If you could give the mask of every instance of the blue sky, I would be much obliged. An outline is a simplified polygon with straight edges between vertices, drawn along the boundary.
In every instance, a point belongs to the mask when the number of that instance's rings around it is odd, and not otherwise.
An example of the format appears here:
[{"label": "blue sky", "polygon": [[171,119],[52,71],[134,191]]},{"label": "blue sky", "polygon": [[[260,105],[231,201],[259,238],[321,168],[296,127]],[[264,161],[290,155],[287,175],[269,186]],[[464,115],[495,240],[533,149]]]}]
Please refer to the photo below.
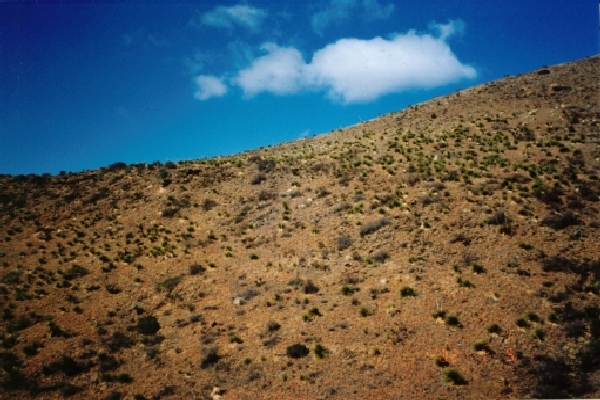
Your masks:
[{"label": "blue sky", "polygon": [[302,2],[288,1],[201,2],[174,4],[34,4],[0,3],[0,173],[23,174],[95,169],[119,161],[129,163],[192,159],[230,154],[328,132],[480,83],[599,53],[598,6],[595,1],[539,0],[468,1],[460,0],[323,0]]}]

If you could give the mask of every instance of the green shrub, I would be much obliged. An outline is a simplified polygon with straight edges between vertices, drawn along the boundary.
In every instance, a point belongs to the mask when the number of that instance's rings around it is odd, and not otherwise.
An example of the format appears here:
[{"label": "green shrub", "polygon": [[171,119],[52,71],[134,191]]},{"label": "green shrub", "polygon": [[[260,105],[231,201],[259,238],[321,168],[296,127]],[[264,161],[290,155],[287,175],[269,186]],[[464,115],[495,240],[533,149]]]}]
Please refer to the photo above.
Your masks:
[{"label": "green shrub", "polygon": [[298,359],[307,356],[310,352],[308,348],[304,345],[300,344],[294,344],[287,347],[286,352],[287,356],[291,358]]},{"label": "green shrub", "polygon": [[454,369],[445,369],[443,373],[444,380],[447,382],[452,382],[456,385],[463,385],[467,383],[465,379],[459,372]]},{"label": "green shrub", "polygon": [[278,331],[281,327],[281,326],[279,323],[272,321],[267,324],[267,330],[270,332],[274,332]]},{"label": "green shrub", "polygon": [[361,226],[360,233],[361,237],[364,236],[371,234],[382,228],[390,223],[390,220],[387,218],[382,218],[378,220],[366,223],[365,224]]},{"label": "green shrub", "polygon": [[516,325],[520,327],[525,327],[529,326],[529,324],[525,318],[518,318],[516,321]]},{"label": "green shrub", "polygon": [[551,313],[548,317],[548,321],[555,324],[559,323],[560,321],[559,317],[554,313]]},{"label": "green shrub", "polygon": [[541,340],[544,340],[545,338],[545,332],[541,329],[537,329],[534,331],[534,335],[537,339]]},{"label": "green shrub", "polygon": [[219,361],[220,357],[218,354],[218,348],[215,346],[209,346],[211,347],[206,347],[202,349],[201,369],[205,369],[211,367]]},{"label": "green shrub", "polygon": [[485,272],[485,270],[483,266],[479,264],[473,264],[472,267],[472,271],[477,274],[480,274]]},{"label": "green shrub", "polygon": [[161,282],[156,285],[156,290],[159,292],[166,291],[169,295],[173,291],[176,286],[181,282],[182,278],[182,276],[176,276],[174,277],[165,279],[165,280]]},{"label": "green shrub", "polygon": [[133,382],[133,377],[126,373],[122,373],[117,376],[117,381],[120,383],[129,383]]},{"label": "green shrub", "polygon": [[523,243],[519,243],[519,247],[527,251],[530,251],[534,249],[534,246],[530,244]]},{"label": "green shrub", "polygon": [[531,311],[527,313],[526,316],[531,322],[541,323],[542,321],[540,317],[534,312]]},{"label": "green shrub", "polygon": [[352,245],[353,241],[350,237],[346,236],[341,236],[336,238],[336,246],[338,251],[342,251],[346,249]]},{"label": "green shrub", "polygon": [[441,368],[445,368],[450,366],[450,362],[445,358],[442,356],[437,356],[435,362],[436,366]]},{"label": "green shrub", "polygon": [[341,288],[341,293],[344,295],[349,296],[355,293],[356,292],[360,291],[360,288],[358,287],[350,286],[346,286],[346,285]]},{"label": "green shrub", "polygon": [[446,318],[446,323],[447,325],[460,327],[462,326],[457,316],[448,316],[447,320]]},{"label": "green shrub", "polygon": [[156,317],[149,315],[150,316],[145,316],[139,319],[137,324],[137,328],[139,332],[146,335],[150,335],[155,333],[159,331],[161,327]]},{"label": "green shrub", "polygon": [[314,307],[308,311],[308,315],[313,316],[322,316],[318,308]]},{"label": "green shrub", "polygon": [[406,286],[400,290],[400,294],[402,298],[403,297],[416,296],[416,292],[413,288]]},{"label": "green shrub", "polygon": [[318,359],[322,359],[325,358],[328,352],[328,351],[324,346],[320,344],[316,344],[314,351],[315,354]]},{"label": "green shrub", "polygon": [[498,334],[501,332],[501,328],[498,324],[494,323],[495,324],[492,324],[487,327],[487,331],[490,333],[494,333]]},{"label": "green shrub", "polygon": [[472,288],[476,287],[475,286],[472,282],[468,280],[464,280],[460,277],[457,277],[457,282],[460,287]]},{"label": "green shrub", "polygon": [[478,342],[474,344],[474,350],[478,352],[481,351],[490,352],[491,349],[490,348],[488,344],[482,342]]}]

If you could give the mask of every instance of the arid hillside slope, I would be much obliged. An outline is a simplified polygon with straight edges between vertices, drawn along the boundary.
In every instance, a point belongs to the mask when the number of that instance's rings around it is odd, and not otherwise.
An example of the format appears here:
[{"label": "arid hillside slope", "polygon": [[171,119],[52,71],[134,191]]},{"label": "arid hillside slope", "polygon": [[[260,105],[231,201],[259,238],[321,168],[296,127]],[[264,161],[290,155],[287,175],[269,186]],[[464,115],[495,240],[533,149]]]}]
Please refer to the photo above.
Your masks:
[{"label": "arid hillside slope", "polygon": [[0,332],[0,381],[4,398],[167,399],[328,399],[600,397],[600,104],[600,57],[596,56],[481,85],[324,135],[232,156],[178,163],[125,165],[120,162],[99,170],[46,176],[0,176],[0,300],[3,311]]}]

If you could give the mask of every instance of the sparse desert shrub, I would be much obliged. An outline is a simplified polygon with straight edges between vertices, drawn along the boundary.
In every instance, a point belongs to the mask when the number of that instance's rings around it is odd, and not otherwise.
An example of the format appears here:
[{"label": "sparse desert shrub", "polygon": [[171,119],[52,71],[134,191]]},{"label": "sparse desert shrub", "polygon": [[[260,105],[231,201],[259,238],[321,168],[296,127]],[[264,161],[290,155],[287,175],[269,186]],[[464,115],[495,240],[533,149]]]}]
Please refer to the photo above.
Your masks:
[{"label": "sparse desert shrub", "polygon": [[204,273],[206,271],[206,267],[196,263],[195,263],[191,265],[190,265],[189,269],[190,275],[196,275]]},{"label": "sparse desert shrub", "polygon": [[48,326],[49,326],[51,334],[51,337],[58,337],[69,338],[74,336],[74,334],[70,332],[62,330],[57,324],[53,322],[49,322]]},{"label": "sparse desert shrub", "polygon": [[497,323],[493,323],[487,327],[487,331],[490,333],[494,333],[498,334],[501,332],[501,328]]},{"label": "sparse desert shrub", "polygon": [[177,214],[178,211],[179,213],[179,208],[177,207],[168,207],[162,210],[161,214],[164,217],[170,218]]},{"label": "sparse desert shrub", "polygon": [[319,288],[314,284],[312,280],[307,280],[305,284],[304,285],[304,293],[307,294],[315,294],[319,292]]},{"label": "sparse desert shrub", "polygon": [[567,212],[563,214],[551,215],[547,216],[542,219],[542,225],[547,226],[553,229],[558,230],[564,229],[572,225],[576,225],[580,223],[580,222],[576,214],[572,213],[571,211],[567,211]]},{"label": "sparse desert shrub", "polygon": [[405,297],[416,296],[416,292],[413,288],[406,286],[400,290],[400,293],[401,297]]},{"label": "sparse desert shrub", "polygon": [[460,287],[470,288],[474,288],[476,286],[469,280],[464,280],[460,277],[457,277],[456,281]]},{"label": "sparse desert shrub", "polygon": [[36,342],[32,343],[32,344],[24,346],[23,351],[24,354],[29,357],[33,356],[38,354],[38,348],[43,347],[40,343]]},{"label": "sparse desert shrub", "polygon": [[63,274],[63,279],[68,280],[70,280],[82,277],[88,274],[89,272],[86,268],[75,264],[65,272]]},{"label": "sparse desert shrub", "polygon": [[435,362],[436,366],[441,368],[445,368],[450,366],[450,363],[445,357],[441,356],[437,356]]},{"label": "sparse desert shrub", "polygon": [[480,274],[485,272],[485,268],[482,265],[478,264],[473,264],[472,267],[472,271],[476,274]]},{"label": "sparse desert shrub", "polygon": [[543,341],[545,338],[545,332],[541,329],[536,329],[534,332],[534,337],[536,337],[538,339]]},{"label": "sparse desert shrub", "polygon": [[287,285],[289,286],[298,287],[302,285],[303,284],[303,280],[299,278],[295,278],[289,281],[288,281]]},{"label": "sparse desert shrub", "polygon": [[383,250],[376,253],[372,256],[372,259],[376,262],[380,263],[384,263],[390,256],[388,252],[384,250]]},{"label": "sparse desert shrub", "polygon": [[541,323],[542,321],[541,319],[535,312],[531,311],[527,313],[526,316],[531,322]]},{"label": "sparse desert shrub", "polygon": [[519,247],[527,251],[530,251],[534,249],[534,246],[530,244],[523,243],[519,243]]},{"label": "sparse desert shrub", "polygon": [[263,173],[259,173],[252,178],[251,183],[253,185],[257,185],[264,181],[268,180],[267,179],[266,175]]},{"label": "sparse desert shrub", "polygon": [[471,241],[472,240],[463,234],[461,233],[452,237],[449,241],[449,243],[453,244],[455,243],[459,243],[459,242],[466,246],[470,245]]},{"label": "sparse desert shrub", "polygon": [[177,169],[177,164],[171,161],[167,161],[164,165],[165,168],[168,169]]},{"label": "sparse desert shrub", "polygon": [[237,336],[233,336],[229,339],[229,343],[242,344],[243,342],[243,340]]},{"label": "sparse desert shrub", "polygon": [[316,344],[315,347],[314,352],[316,356],[318,359],[322,359],[325,358],[328,352],[327,348],[320,344]]},{"label": "sparse desert shrub", "polygon": [[275,197],[273,193],[267,190],[261,190],[258,196],[258,199],[261,201],[266,201],[274,198]]},{"label": "sparse desert shrub", "polygon": [[509,223],[505,224],[503,224],[500,228],[500,233],[503,234],[511,236],[514,236],[516,233],[516,229]]},{"label": "sparse desert shrub", "polygon": [[306,356],[310,353],[309,349],[305,345],[299,344],[294,344],[287,347],[286,352],[287,356],[291,358],[298,359]]},{"label": "sparse desert shrub", "polygon": [[342,251],[346,249],[351,246],[353,243],[353,239],[347,236],[340,236],[336,238],[336,246],[338,251]]},{"label": "sparse desert shrub", "polygon": [[259,171],[264,172],[271,172],[275,170],[275,160],[271,158],[267,159],[260,159],[258,162],[258,167]]},{"label": "sparse desert shrub", "polygon": [[58,372],[63,372],[67,376],[73,377],[90,370],[93,364],[89,363],[81,363],[68,356],[63,355],[62,359],[59,361],[55,361],[46,366],[43,367],[43,373],[46,375],[50,375],[54,374]]},{"label": "sparse desert shrub", "polygon": [[279,323],[272,321],[267,324],[267,329],[269,332],[273,332],[278,331],[281,327],[281,325]]},{"label": "sparse desert shrub", "polygon": [[204,347],[202,350],[201,368],[204,369],[211,367],[219,361],[220,357],[218,354],[218,348],[215,346],[210,346],[208,347]]},{"label": "sparse desert shrub", "polygon": [[488,344],[487,344],[483,342],[476,342],[473,347],[476,352],[482,351],[486,352],[490,352],[491,350]]},{"label": "sparse desert shrub", "polygon": [[444,369],[443,376],[445,381],[454,383],[456,385],[463,385],[467,383],[466,379],[460,374],[457,370],[448,368],[450,369]]},{"label": "sparse desert shrub", "polygon": [[174,277],[165,279],[165,280],[157,284],[156,285],[156,289],[159,293],[164,291],[170,294],[177,285],[181,282],[182,278],[182,276],[176,276]]},{"label": "sparse desert shrub", "polygon": [[590,341],[588,346],[585,350],[581,355],[581,366],[582,370],[586,372],[590,372],[597,368],[600,363],[598,356],[600,353],[600,339],[596,338]]},{"label": "sparse desert shrub", "polygon": [[146,335],[150,335],[155,333],[160,330],[160,325],[156,317],[148,315],[150,316],[145,316],[139,319],[137,324],[137,328],[139,332]]},{"label": "sparse desert shrub", "polygon": [[205,199],[202,204],[202,208],[204,211],[208,211],[219,205],[220,204],[211,199]]},{"label": "sparse desert shrub", "polygon": [[360,229],[360,234],[361,236],[365,236],[373,233],[390,223],[389,219],[384,217],[376,221],[369,222],[362,225]]},{"label": "sparse desert shrub", "polygon": [[446,324],[450,326],[452,326],[461,327],[462,325],[459,320],[458,317],[454,316],[448,316],[446,320]]},{"label": "sparse desert shrub", "polygon": [[349,296],[355,293],[356,292],[360,291],[360,288],[358,287],[352,286],[348,286],[344,285],[341,289],[341,293],[344,295]]},{"label": "sparse desert shrub", "polygon": [[529,326],[529,324],[525,318],[518,318],[516,321],[516,325],[520,327],[525,327]]}]

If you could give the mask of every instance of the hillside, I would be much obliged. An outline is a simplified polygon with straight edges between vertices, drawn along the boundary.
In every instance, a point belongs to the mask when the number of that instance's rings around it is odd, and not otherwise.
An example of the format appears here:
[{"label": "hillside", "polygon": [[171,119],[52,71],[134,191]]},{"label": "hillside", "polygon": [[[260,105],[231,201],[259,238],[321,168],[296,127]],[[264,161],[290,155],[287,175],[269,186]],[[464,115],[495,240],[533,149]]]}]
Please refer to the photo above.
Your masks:
[{"label": "hillside", "polygon": [[284,399],[600,397],[600,260],[599,256],[600,56],[596,56],[481,85],[324,135],[232,156],[178,163],[125,165],[120,162],[99,170],[46,176],[0,176],[0,297],[2,305],[0,376],[7,398],[166,399]]}]

